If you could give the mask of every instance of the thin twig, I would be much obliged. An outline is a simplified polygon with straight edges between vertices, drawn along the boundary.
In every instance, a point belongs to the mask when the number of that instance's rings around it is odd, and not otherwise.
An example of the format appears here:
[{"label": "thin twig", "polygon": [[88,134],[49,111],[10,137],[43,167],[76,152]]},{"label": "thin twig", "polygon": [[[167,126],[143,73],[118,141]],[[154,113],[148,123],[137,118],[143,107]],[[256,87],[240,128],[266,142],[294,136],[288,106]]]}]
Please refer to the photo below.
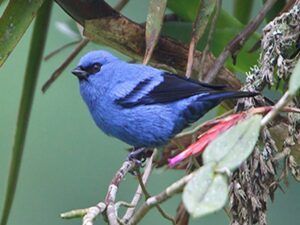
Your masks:
[{"label": "thin twig", "polygon": [[99,202],[96,206],[92,207],[89,208],[87,212],[84,216],[82,220],[82,225],[93,225],[93,223],[95,219],[99,214],[104,212],[106,208],[106,207],[105,203],[101,202]]},{"label": "thin twig", "polygon": [[80,217],[81,218],[85,216],[90,208],[85,208],[83,209],[77,209],[66,212],[60,214],[60,217],[63,219],[71,219]]},{"label": "thin twig", "polygon": [[[141,189],[143,192],[145,196],[146,200],[150,198],[151,196],[149,192],[147,190],[144,184],[139,170],[137,170],[137,176]],[[156,204],[158,205],[155,206],[161,215],[166,219],[172,222],[173,225],[177,224],[176,223],[174,218],[166,213],[160,206],[160,205]]]},{"label": "thin twig", "polygon": [[193,36],[189,46],[188,60],[186,72],[186,77],[190,78],[192,73],[192,69],[194,56],[195,46],[197,44],[195,39]]},{"label": "thin twig", "polygon": [[283,108],[288,104],[292,97],[289,93],[288,90],[281,98],[273,108],[261,121],[261,126],[264,126],[276,116],[281,110]]},{"label": "thin twig", "polygon": [[[146,184],[150,175],[152,171],[153,165],[153,159],[156,155],[157,153],[157,149],[154,149],[154,150],[151,157],[147,160],[146,165],[144,171],[143,177],[142,178],[143,184]],[[138,203],[142,195],[142,190],[140,185],[139,185],[132,200],[130,204],[136,206]],[[125,222],[123,223],[127,223],[133,215],[135,212],[136,208],[134,207],[132,208],[128,208],[125,214],[121,220]]]},{"label": "thin twig", "polygon": [[84,39],[81,40],[76,47],[71,53],[64,61],[59,67],[60,68],[56,69],[49,79],[46,81],[42,88],[44,94],[51,85],[62,73],[65,69],[78,54],[84,47],[88,44],[89,40],[84,38]]},{"label": "thin twig", "polygon": [[215,9],[215,13],[212,20],[208,36],[206,45],[201,58],[199,71],[198,78],[200,80],[202,80],[203,72],[204,68],[205,68],[204,64],[206,59],[206,56],[210,48],[211,41],[212,41],[214,33],[216,26],[217,18],[219,17],[220,11],[222,4],[222,0],[217,0]]},{"label": "thin twig", "polygon": [[83,217],[82,224],[85,225],[92,225],[96,217],[101,213],[105,211],[106,207],[105,203],[101,202],[100,201],[97,205],[89,208],[72,210],[61,214],[61,218],[66,219],[71,219],[79,217]]},{"label": "thin twig", "polygon": [[186,183],[191,180],[191,179],[194,175],[194,173],[192,173],[177,181],[168,187],[162,192],[159,194],[155,196],[153,196],[146,200],[146,201],[139,209],[128,223],[128,225],[134,225],[138,223],[148,212],[151,208],[165,201],[170,198],[177,193],[181,192]]},{"label": "thin twig", "polygon": [[44,58],[45,61],[49,60],[52,57],[60,52],[66,48],[76,44],[80,43],[81,40],[76,40],[78,41],[73,41],[65,44],[51,52],[47,55]]},{"label": "thin twig", "polygon": [[74,210],[64,213],[61,214],[61,217],[65,219],[69,219],[79,217],[83,217],[83,225],[93,225],[93,222],[98,215],[106,210],[106,214],[109,221],[110,225],[119,225],[119,224],[116,212],[116,207],[119,207],[119,203],[115,204],[116,195],[118,190],[119,185],[127,173],[135,168],[136,164],[134,161],[128,161],[128,160],[123,163],[121,167],[116,173],[112,180],[110,186],[109,184],[107,195],[106,193],[105,204],[104,202],[100,202],[95,206],[89,208],[83,209],[78,209]]},{"label": "thin twig", "polygon": [[209,83],[213,81],[220,70],[223,66],[228,56],[231,54],[234,62],[235,64],[236,57],[238,52],[251,35],[255,32],[258,27],[264,19],[266,14],[270,10],[277,0],[268,0],[264,5],[263,7],[254,19],[248,24],[244,30],[240,33],[228,44],[223,51],[216,60],[204,78],[204,81]]},{"label": "thin twig", "polygon": [[126,160],[121,167],[116,173],[112,180],[110,185],[109,185],[107,194],[105,199],[105,203],[107,207],[106,209],[108,220],[110,225],[119,225],[119,224],[116,213],[115,202],[116,196],[120,182],[122,181],[124,177],[127,173],[135,168],[136,164],[134,161],[132,161]]},{"label": "thin twig", "polygon": [[115,205],[115,206],[118,211],[118,207],[119,209],[122,205],[122,207],[131,208],[135,207],[135,205],[133,205],[130,203],[123,201],[118,201]]},{"label": "thin twig", "polygon": [[145,196],[146,200],[147,199],[152,196],[148,193],[148,192],[146,188],[144,182],[143,184],[142,176],[139,169],[136,170],[137,175],[136,176],[137,178],[142,191]]}]

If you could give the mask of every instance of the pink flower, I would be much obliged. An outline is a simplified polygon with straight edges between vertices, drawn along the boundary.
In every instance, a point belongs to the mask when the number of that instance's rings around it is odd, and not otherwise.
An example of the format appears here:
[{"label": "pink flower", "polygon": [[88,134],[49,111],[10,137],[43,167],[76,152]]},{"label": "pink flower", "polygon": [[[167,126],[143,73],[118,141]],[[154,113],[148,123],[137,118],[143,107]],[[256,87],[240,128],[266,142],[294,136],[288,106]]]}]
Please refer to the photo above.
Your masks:
[{"label": "pink flower", "polygon": [[199,136],[197,142],[194,143],[189,146],[183,151],[177,155],[167,160],[170,167],[174,167],[177,164],[188,158],[190,156],[194,156],[199,154],[205,150],[209,143],[215,139],[219,135],[245,118],[247,114],[244,112],[240,112],[242,113],[233,114],[224,118],[214,121],[216,125],[215,125],[204,133]]}]

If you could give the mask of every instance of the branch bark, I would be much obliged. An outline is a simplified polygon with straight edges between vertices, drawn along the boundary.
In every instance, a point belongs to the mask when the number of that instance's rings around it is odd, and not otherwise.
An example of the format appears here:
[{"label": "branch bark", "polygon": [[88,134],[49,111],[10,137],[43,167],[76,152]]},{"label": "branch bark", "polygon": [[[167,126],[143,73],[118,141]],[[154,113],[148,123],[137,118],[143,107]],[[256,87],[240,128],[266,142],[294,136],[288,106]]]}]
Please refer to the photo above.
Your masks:
[{"label": "branch bark", "polygon": [[153,196],[147,199],[145,203],[141,206],[134,216],[128,223],[128,225],[134,225],[138,223],[147,213],[151,208],[167,200],[177,193],[181,192],[186,183],[191,180],[191,179],[194,175],[194,173],[192,173],[177,181],[168,187],[162,192],[155,196]]}]

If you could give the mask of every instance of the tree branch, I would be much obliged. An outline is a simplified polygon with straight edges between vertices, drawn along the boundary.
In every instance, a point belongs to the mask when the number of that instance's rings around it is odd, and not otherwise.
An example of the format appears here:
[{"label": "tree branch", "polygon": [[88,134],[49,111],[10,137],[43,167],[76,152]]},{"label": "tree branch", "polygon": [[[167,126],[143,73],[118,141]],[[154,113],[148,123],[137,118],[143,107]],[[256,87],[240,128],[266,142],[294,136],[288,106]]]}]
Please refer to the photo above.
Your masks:
[{"label": "tree branch", "polygon": [[[132,217],[136,210],[136,207],[142,195],[143,194],[141,185],[139,185],[132,200],[130,204],[136,206],[128,209],[122,219],[123,222],[126,223],[128,222],[131,217]],[[142,179],[142,183],[145,184],[146,184],[150,175],[152,171],[153,165],[153,160],[156,156],[157,152],[157,148],[156,150],[155,148],[150,158],[147,160],[143,175]]]},{"label": "tree branch", "polygon": [[261,124],[262,127],[266,125],[267,125],[268,121],[269,122],[279,113],[282,108],[287,105],[292,98],[288,91],[281,97],[281,98],[270,112],[262,119]]},{"label": "tree branch", "polygon": [[109,222],[110,225],[119,225],[119,224],[116,213],[115,202],[116,196],[120,182],[122,181],[124,177],[127,173],[135,168],[136,164],[134,161],[132,161],[126,160],[121,167],[117,172],[113,178],[110,185],[109,185],[107,194],[105,200],[107,215]]},{"label": "tree branch", "polygon": [[[141,189],[145,196],[146,200],[150,198],[151,196],[147,190],[142,180],[141,175],[139,169],[137,172],[137,177],[140,184]],[[160,206],[158,203],[156,206],[155,206],[161,215],[166,219],[172,222],[173,225],[177,224],[175,223],[175,219],[169,215],[165,212],[164,211]]]},{"label": "tree branch", "polygon": [[186,183],[191,180],[191,179],[194,175],[194,173],[192,173],[177,181],[165,189],[164,191],[157,195],[149,198],[146,201],[136,213],[128,223],[128,225],[134,225],[138,223],[148,212],[151,208],[167,200],[171,197],[177,193],[181,192]]}]

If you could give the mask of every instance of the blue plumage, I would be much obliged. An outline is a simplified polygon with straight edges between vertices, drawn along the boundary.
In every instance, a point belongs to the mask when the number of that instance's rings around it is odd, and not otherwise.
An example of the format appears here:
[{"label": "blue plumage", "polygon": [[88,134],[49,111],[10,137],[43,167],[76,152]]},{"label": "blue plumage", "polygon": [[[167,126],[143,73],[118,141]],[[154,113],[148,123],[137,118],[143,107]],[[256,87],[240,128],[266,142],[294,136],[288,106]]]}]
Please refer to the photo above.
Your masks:
[{"label": "blue plumage", "polygon": [[212,108],[225,99],[230,98],[248,97],[256,95],[256,93],[229,91],[224,91],[222,86],[214,86],[207,84],[198,82],[169,73],[152,67],[139,64],[130,64],[119,59],[108,52],[104,51],[92,51],[81,58],[78,66],[71,72],[79,78],[80,84],[80,92],[91,113],[94,120],[98,127],[102,129],[106,134],[116,137],[135,147],[156,147],[165,145],[172,137],[181,131],[191,123],[196,121]]}]

